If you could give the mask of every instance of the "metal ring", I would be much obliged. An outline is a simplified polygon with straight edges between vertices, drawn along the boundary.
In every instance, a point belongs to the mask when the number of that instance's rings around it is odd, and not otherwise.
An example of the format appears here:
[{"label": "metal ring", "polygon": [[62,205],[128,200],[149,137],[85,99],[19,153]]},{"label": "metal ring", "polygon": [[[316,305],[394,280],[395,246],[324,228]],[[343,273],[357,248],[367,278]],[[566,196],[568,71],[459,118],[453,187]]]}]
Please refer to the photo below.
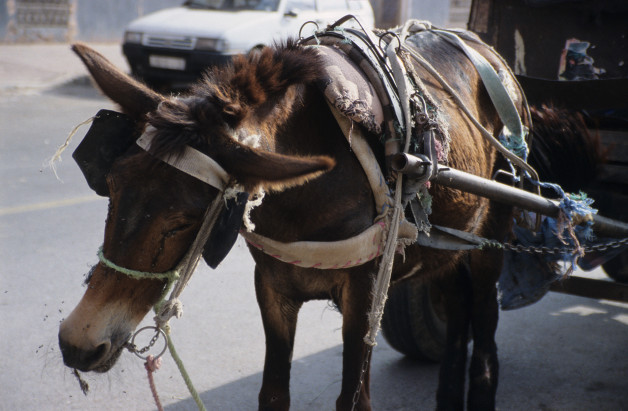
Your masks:
[{"label": "metal ring", "polygon": [[135,343],[135,337],[143,331],[149,329],[155,330],[156,334],[160,334],[164,339],[165,343],[163,348],[158,355],[154,356],[155,360],[161,357],[165,352],[168,346],[167,336],[161,328],[153,326],[147,326],[138,330],[134,333],[130,342],[131,348],[129,348],[135,355],[144,360],[147,360],[149,355],[143,356],[137,349]]}]

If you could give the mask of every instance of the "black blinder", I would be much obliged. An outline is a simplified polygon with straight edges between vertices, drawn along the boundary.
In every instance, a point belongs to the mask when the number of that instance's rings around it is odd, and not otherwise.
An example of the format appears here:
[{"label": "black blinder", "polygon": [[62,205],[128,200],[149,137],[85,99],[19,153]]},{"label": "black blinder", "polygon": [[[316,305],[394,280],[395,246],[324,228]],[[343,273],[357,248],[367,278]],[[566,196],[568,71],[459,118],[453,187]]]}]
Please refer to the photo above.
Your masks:
[{"label": "black blinder", "polygon": [[244,192],[237,194],[235,198],[230,198],[226,203],[213,228],[208,240],[205,245],[203,253],[203,258],[210,267],[214,269],[219,265],[229,252],[233,246],[237,238],[241,226],[244,213],[249,194]]},{"label": "black blinder", "polygon": [[109,172],[114,161],[128,149],[136,141],[133,137],[136,131],[134,120],[124,114],[109,110],[102,109],[97,113],[87,134],[72,155],[85,177],[89,186],[100,196],[109,196],[109,191],[107,186],[106,177]]}]

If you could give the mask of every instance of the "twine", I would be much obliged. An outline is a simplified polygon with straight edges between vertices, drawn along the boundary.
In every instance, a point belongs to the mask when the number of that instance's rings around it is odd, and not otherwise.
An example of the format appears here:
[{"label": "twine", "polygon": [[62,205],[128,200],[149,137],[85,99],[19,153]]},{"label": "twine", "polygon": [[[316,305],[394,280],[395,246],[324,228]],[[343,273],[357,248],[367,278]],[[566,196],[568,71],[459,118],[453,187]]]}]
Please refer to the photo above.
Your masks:
[{"label": "twine", "polygon": [[97,254],[100,260],[105,266],[134,279],[151,279],[166,280],[171,283],[180,277],[179,276],[178,267],[172,270],[162,273],[155,273],[129,269],[118,265],[104,256],[102,245],[99,249]]},{"label": "twine", "polygon": [[175,362],[186,385],[199,410],[202,411],[207,411],[187,372],[184,366],[183,362],[179,356],[175,348],[170,335],[170,329],[171,328],[167,327],[166,331],[168,347],[172,357]]},{"label": "twine", "polygon": [[92,122],[97,116],[93,116],[75,126],[71,131],[65,141],[57,150],[53,156],[48,161],[48,165],[52,170],[58,180],[60,180],[56,170],[55,163],[57,161],[61,161],[61,155],[69,145],[72,139],[77,132],[80,127],[87,124]]}]

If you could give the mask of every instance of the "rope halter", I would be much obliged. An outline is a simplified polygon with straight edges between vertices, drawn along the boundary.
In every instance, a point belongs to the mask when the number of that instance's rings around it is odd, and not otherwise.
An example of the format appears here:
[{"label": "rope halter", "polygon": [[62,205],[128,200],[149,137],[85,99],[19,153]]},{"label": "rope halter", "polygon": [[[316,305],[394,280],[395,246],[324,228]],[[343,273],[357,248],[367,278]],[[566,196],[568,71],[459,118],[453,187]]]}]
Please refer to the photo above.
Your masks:
[{"label": "rope halter", "polygon": [[[154,318],[158,328],[168,331],[168,322],[173,316],[179,318],[182,313],[182,305],[179,299],[180,295],[192,276],[200,260],[205,245],[220,213],[224,205],[225,194],[230,178],[227,172],[215,161],[203,153],[186,145],[183,155],[179,157],[169,156],[161,156],[159,159],[187,174],[196,178],[218,189],[219,192],[206,211],[200,228],[193,242],[187,252],[174,269],[161,273],[148,272],[129,269],[118,265],[106,258],[101,247],[98,252],[99,261],[107,267],[135,279],[149,279],[166,280],[167,284],[159,300],[154,307],[156,314]],[[153,128],[149,127],[146,132],[136,141],[139,146],[148,152],[154,136]],[[166,301],[166,296],[172,287],[170,296]]]}]

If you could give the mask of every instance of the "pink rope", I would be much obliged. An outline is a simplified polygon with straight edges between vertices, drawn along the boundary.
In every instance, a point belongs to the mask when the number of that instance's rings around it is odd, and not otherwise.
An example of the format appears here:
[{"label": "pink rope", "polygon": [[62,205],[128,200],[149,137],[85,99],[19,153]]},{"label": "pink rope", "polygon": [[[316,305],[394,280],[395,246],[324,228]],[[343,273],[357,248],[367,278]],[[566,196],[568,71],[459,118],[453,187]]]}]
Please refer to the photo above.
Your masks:
[{"label": "pink rope", "polygon": [[156,387],[154,382],[153,373],[160,368],[161,364],[161,357],[154,359],[153,355],[149,355],[146,360],[145,364],[144,364],[147,371],[148,378],[151,391],[157,407],[158,411],[163,411],[163,407],[161,403],[157,392]]}]

